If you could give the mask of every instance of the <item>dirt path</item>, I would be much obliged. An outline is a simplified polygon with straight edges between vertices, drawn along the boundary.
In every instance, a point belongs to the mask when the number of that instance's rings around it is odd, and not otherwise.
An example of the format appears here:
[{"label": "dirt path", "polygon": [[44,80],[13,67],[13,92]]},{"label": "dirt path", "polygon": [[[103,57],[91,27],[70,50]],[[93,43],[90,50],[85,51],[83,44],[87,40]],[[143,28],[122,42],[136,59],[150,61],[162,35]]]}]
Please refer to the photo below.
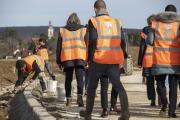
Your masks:
[{"label": "dirt path", "polygon": [[[146,87],[142,82],[141,72],[134,72],[133,76],[123,76],[121,79],[127,91],[128,96],[130,105],[131,119],[129,120],[169,120],[169,118],[168,117],[164,118],[160,118],[158,115],[160,110],[160,107],[159,106],[153,107],[150,106],[150,101],[147,100],[146,89]],[[73,103],[72,107],[66,107],[64,102],[58,102],[57,99],[47,99],[42,102],[45,108],[46,107],[49,112],[59,120],[72,120],[83,120],[79,115],[79,111],[85,108],[81,108],[77,107],[76,102],[76,82],[74,79],[73,84],[73,85],[75,88],[73,100]],[[100,116],[100,115],[102,111],[100,100],[100,89],[98,86],[97,93],[98,97],[96,97],[94,108],[92,116],[94,120],[102,119]],[[115,115],[109,115],[109,117],[105,119],[112,120],[117,120],[119,116]],[[172,119],[174,120],[178,120],[180,119],[180,108],[177,108],[177,114],[179,117],[176,119]],[[109,87],[108,95],[110,96],[111,84]],[[120,108],[119,101],[118,99],[118,108]],[[61,83],[63,80],[61,76],[61,78]],[[84,100],[86,99],[84,96]]]}]

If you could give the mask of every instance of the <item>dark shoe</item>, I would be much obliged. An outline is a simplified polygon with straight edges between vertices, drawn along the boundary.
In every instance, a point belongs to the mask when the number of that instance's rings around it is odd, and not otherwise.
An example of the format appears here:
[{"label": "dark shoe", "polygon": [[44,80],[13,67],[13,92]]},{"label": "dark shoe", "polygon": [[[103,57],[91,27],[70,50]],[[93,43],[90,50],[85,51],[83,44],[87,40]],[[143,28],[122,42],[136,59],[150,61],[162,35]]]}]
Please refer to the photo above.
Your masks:
[{"label": "dark shoe", "polygon": [[82,95],[78,95],[77,99],[77,103],[79,107],[84,107],[84,105]]},{"label": "dark shoe", "polygon": [[55,75],[52,75],[52,79],[55,80],[56,80],[56,79]]},{"label": "dark shoe", "polygon": [[165,110],[161,110],[159,114],[159,117],[166,117],[166,111]]},{"label": "dark shoe", "polygon": [[66,106],[69,107],[71,106],[72,100],[71,98],[67,98]]},{"label": "dark shoe", "polygon": [[168,114],[169,118],[177,118],[177,116],[174,112],[173,114]]},{"label": "dark shoe", "polygon": [[151,100],[151,102],[150,106],[156,106],[155,100]]},{"label": "dark shoe", "polygon": [[103,118],[104,118],[108,117],[108,113],[107,109],[103,109],[101,116]]},{"label": "dark shoe", "polygon": [[180,107],[180,103],[179,102],[178,107]]},{"label": "dark shoe", "polygon": [[85,120],[92,120],[91,117],[91,115],[87,115],[85,111],[86,110],[81,110],[79,113],[82,118],[83,116]]},{"label": "dark shoe", "polygon": [[118,108],[117,110],[117,106],[111,106],[110,109],[109,114],[114,115],[115,115],[121,112]]}]

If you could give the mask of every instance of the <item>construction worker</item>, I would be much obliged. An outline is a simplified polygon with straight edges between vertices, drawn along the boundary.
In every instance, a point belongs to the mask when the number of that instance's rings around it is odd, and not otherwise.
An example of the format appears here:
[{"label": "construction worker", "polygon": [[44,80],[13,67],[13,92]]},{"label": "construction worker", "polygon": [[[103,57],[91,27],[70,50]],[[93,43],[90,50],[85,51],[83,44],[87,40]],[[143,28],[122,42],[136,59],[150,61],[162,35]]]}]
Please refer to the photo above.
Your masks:
[{"label": "construction worker", "polygon": [[79,18],[76,13],[72,13],[68,18],[66,26],[65,26],[61,28],[60,29],[59,35],[57,43],[57,48],[56,57],[57,61],[56,61],[60,68],[62,67],[64,68],[65,76],[65,87],[67,102],[66,101],[66,106],[71,106],[72,97],[71,94],[71,89],[72,89],[71,85],[73,78],[73,72],[75,69],[77,84],[77,105],[78,103],[79,107],[83,107],[84,105],[82,97],[83,94],[84,80],[83,80],[87,57],[86,45],[85,38],[86,30],[85,26],[81,25]]},{"label": "construction worker", "polygon": [[36,54],[41,56],[44,60],[45,64],[45,67],[48,73],[51,77],[54,81],[55,80],[55,76],[50,67],[49,63],[49,59],[47,45],[47,41],[45,39],[41,38],[38,40],[38,44],[35,50],[35,52]]},{"label": "construction worker", "polygon": [[91,120],[91,115],[93,108],[94,104],[95,94],[99,79],[103,74],[106,74],[118,93],[119,93],[122,111],[121,116],[118,120],[129,120],[130,115],[129,113],[128,104],[128,100],[126,92],[121,82],[120,81],[119,69],[119,65],[123,64],[124,59],[123,54],[122,48],[121,47],[123,40],[121,40],[121,27],[118,20],[113,18],[109,16],[107,11],[105,2],[102,0],[97,0],[94,5],[94,9],[97,17],[93,17],[89,20],[88,24],[89,32],[88,54],[89,70],[89,80],[87,92],[86,105],[86,110],[84,111],[85,110],[80,111],[80,115],[86,118],[84,119],[87,120]]},{"label": "construction worker", "polygon": [[[108,76],[104,74],[104,75],[101,76],[99,80],[101,85],[101,106],[103,110],[102,111],[101,117],[104,118],[108,117],[108,88],[109,84],[108,86],[109,83]],[[88,77],[89,71],[89,67],[87,63],[85,74],[85,95],[87,95],[87,90],[89,79],[89,75]],[[88,46],[89,36],[89,32],[87,28],[86,37],[85,35],[86,41],[87,46]],[[96,95],[97,97],[97,92]],[[87,26],[88,28],[88,25]]]},{"label": "construction worker", "polygon": [[29,83],[31,83],[38,77],[40,81],[40,84],[42,88],[43,93],[44,92],[46,92],[46,87],[45,82],[43,76],[44,78],[44,63],[43,59],[39,56],[35,55],[31,55],[29,56],[28,56],[20,60],[17,60],[16,65],[16,67],[18,71],[18,79],[15,84],[15,90],[20,90],[23,83],[26,79],[29,76],[34,73],[34,74],[30,80],[29,79]]},{"label": "construction worker", "polygon": [[168,103],[168,101],[166,97],[166,93],[165,80],[167,75],[169,75],[169,105],[168,116],[173,118],[177,118],[175,111],[176,111],[177,99],[177,88],[178,82],[180,78],[180,43],[178,40],[179,33],[180,27],[180,16],[176,13],[177,11],[175,6],[173,5],[169,5],[165,8],[165,12],[160,13],[155,16],[152,22],[152,30],[148,33],[148,37],[147,39],[149,44],[154,46],[153,47],[153,61],[152,74],[155,75],[157,82],[157,88],[161,99],[162,105],[162,107],[159,115],[163,118],[166,114],[166,111]]},{"label": "construction worker", "polygon": [[151,102],[150,106],[156,106],[156,98],[155,85],[154,83],[155,79],[153,74],[152,76],[152,71],[153,55],[153,47],[147,44],[147,37],[148,33],[151,28],[152,18],[153,20],[154,15],[151,15],[147,20],[148,26],[144,27],[141,33],[141,39],[139,52],[138,61],[138,65],[141,67],[143,67],[143,77],[146,77],[147,93],[148,99],[152,101]]},{"label": "construction worker", "polygon": [[[111,97],[110,102],[111,104],[109,114],[113,115],[121,113],[120,112],[120,111],[117,107],[116,102],[117,104],[118,93],[115,88],[116,87],[112,86],[111,93]],[[125,35],[125,33],[122,28],[121,33],[121,39],[124,40],[123,44],[125,44],[121,46],[124,54],[124,58],[127,59],[128,58],[128,54],[126,50],[126,40],[127,42]],[[120,76],[121,75],[125,73],[125,71],[123,67],[124,66],[122,66],[119,71]]]}]

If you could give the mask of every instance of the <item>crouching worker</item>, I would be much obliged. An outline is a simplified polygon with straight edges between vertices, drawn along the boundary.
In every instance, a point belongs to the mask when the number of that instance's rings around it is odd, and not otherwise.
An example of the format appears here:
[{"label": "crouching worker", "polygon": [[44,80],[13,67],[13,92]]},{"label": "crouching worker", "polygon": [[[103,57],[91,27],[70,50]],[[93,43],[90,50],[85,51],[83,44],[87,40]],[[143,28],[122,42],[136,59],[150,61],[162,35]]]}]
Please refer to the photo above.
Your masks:
[{"label": "crouching worker", "polygon": [[34,73],[34,74],[30,80],[27,82],[31,83],[38,77],[40,81],[40,83],[43,93],[46,91],[46,86],[45,82],[43,78],[44,72],[43,73],[44,69],[44,63],[43,59],[39,56],[35,55],[32,55],[28,56],[22,59],[17,61],[16,64],[16,68],[18,71],[18,79],[15,84],[15,90],[17,90],[17,91],[21,89],[23,83],[26,79],[26,78]]}]

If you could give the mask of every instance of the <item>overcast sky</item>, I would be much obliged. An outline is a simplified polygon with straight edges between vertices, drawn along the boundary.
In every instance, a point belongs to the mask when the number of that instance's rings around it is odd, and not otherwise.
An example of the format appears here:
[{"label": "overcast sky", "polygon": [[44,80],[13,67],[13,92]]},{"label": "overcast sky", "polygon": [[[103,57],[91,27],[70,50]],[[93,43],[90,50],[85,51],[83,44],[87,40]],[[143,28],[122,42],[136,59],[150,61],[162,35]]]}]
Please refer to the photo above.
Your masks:
[{"label": "overcast sky", "polygon": [[[93,7],[94,3],[95,0],[0,0],[0,27],[13,26],[44,26],[48,25],[48,21],[51,20],[53,25],[56,26],[63,26],[70,13],[75,12],[78,14],[83,24],[86,24],[88,20],[91,16],[94,16],[94,11]],[[107,5],[108,10],[111,16],[122,19],[124,27],[129,28],[141,28],[145,26],[146,24],[146,19],[150,14],[164,11],[165,6],[169,4],[175,4],[178,10],[178,14],[180,14],[180,0],[105,0]]]}]

